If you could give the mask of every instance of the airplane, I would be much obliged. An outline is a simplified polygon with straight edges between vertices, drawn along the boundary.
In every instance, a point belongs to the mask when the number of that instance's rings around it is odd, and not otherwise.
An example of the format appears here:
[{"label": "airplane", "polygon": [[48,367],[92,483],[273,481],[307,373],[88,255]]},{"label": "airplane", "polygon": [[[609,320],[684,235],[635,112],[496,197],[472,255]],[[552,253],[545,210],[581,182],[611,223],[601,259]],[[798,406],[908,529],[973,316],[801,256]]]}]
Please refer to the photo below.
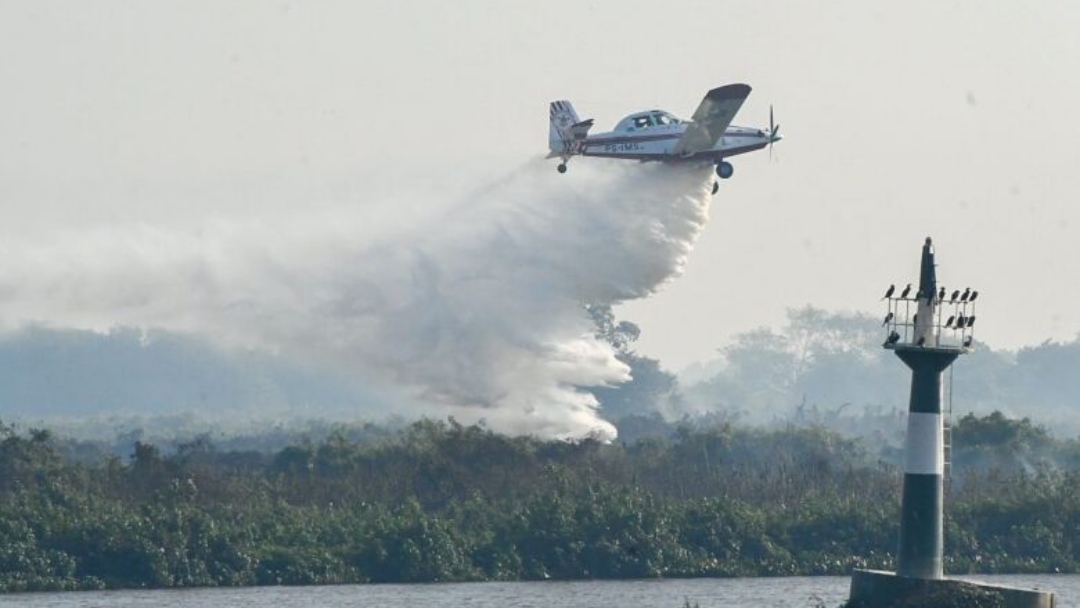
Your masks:
[{"label": "airplane", "polygon": [[[581,120],[570,102],[565,100],[550,103],[549,158],[560,158],[558,173],[566,173],[568,160],[575,155],[647,161],[678,162],[706,162],[715,164],[717,176],[723,180],[733,176],[734,168],[725,158],[765,148],[782,139],[770,105],[769,130],[731,126],[732,120],[752,90],[747,84],[730,84],[709,90],[689,121],[684,121],[665,111],[651,110],[634,113],[620,120],[612,131],[589,135],[594,119]],[[720,184],[714,181],[712,193],[717,193]]]}]

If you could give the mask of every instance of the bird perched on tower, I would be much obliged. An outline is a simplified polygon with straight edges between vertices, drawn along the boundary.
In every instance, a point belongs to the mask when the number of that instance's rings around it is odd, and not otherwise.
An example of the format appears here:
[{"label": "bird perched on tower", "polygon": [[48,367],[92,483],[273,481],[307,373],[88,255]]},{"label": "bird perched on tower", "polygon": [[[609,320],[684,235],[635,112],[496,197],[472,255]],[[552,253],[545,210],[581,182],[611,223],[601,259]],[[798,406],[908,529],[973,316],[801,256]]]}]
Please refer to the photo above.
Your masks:
[{"label": "bird perched on tower", "polygon": [[912,288],[912,284],[909,283],[902,292],[900,296],[900,299],[906,299],[909,294],[910,293]]}]

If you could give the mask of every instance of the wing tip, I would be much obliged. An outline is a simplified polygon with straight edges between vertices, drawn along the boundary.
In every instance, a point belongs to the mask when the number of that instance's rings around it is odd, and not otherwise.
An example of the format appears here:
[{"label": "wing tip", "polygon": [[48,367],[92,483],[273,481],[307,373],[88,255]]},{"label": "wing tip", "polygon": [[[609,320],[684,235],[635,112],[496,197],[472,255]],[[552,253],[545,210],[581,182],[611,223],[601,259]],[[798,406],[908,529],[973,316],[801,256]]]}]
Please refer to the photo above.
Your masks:
[{"label": "wing tip", "polygon": [[749,85],[741,83],[734,83],[715,88],[709,91],[705,98],[717,100],[745,98],[750,94],[752,87]]}]

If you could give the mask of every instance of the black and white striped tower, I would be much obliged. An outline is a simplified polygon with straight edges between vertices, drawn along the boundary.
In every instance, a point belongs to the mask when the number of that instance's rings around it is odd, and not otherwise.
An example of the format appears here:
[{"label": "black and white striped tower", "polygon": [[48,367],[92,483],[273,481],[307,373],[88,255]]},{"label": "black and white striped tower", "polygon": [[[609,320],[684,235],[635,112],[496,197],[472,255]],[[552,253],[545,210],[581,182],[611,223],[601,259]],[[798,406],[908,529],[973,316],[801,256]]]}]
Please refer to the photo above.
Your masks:
[{"label": "black and white striped tower", "polygon": [[[934,248],[928,236],[922,249],[919,289],[916,298],[916,316],[903,320],[905,339],[885,344],[912,370],[912,378],[906,444],[905,472],[903,485],[897,575],[914,578],[939,579],[943,577],[943,510],[944,432],[942,409],[942,374],[968,347],[955,339],[955,330],[944,330],[953,339],[943,339],[940,319]],[[904,310],[910,312],[911,302],[904,302]]]},{"label": "black and white striped tower", "polygon": [[897,296],[895,286],[890,286],[882,299],[888,301],[888,310],[882,325],[887,334],[883,347],[893,351],[911,369],[912,377],[906,444],[905,470],[902,493],[901,520],[896,572],[856,569],[852,575],[850,597],[852,604],[870,606],[905,605],[925,605],[931,596],[941,603],[947,599],[965,597],[973,586],[1002,597],[1005,608],[1054,608],[1054,593],[962,581],[943,577],[943,481],[945,469],[943,399],[942,383],[943,373],[959,356],[972,351],[977,291],[964,287],[967,297],[960,296],[960,289],[942,290],[937,284],[934,246],[928,237],[922,249],[918,292],[912,296],[909,285]]}]

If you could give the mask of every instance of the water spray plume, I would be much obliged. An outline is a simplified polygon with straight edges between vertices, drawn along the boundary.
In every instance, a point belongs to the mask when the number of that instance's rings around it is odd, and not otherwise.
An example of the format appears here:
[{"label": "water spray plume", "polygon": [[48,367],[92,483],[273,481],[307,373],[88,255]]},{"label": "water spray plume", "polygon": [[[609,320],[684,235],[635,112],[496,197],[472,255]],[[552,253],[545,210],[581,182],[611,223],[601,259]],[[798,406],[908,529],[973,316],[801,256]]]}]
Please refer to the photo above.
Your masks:
[{"label": "water spray plume", "polygon": [[402,387],[437,414],[451,414],[464,421],[485,420],[495,430],[551,437],[616,436],[588,388],[625,382],[629,372],[607,344],[597,339],[585,306],[610,305],[647,296],[680,273],[708,217],[711,166],[579,164],[570,176],[559,176],[537,161],[471,197],[448,206],[418,199],[411,208],[432,211],[412,220],[342,209],[279,221],[216,222],[195,233],[143,226],[105,227],[43,241],[7,242],[0,252],[0,320],[7,328],[32,323],[102,330],[119,325],[192,332],[228,346],[264,349]]}]

